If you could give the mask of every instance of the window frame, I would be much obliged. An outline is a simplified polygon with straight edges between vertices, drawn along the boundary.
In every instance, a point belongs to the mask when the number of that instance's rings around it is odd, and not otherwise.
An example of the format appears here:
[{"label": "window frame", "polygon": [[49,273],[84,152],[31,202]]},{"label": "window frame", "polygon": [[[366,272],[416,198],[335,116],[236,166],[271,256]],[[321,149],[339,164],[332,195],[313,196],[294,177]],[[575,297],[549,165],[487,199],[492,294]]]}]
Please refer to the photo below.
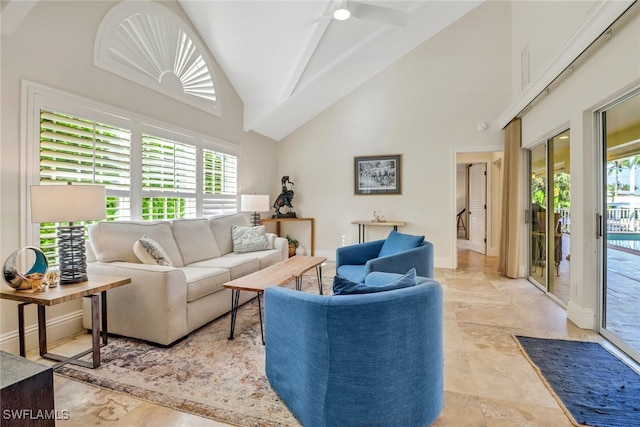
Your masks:
[{"label": "window frame", "polygon": [[[40,110],[50,110],[125,128],[131,131],[131,155],[130,160],[132,165],[141,165],[142,155],[142,135],[146,134],[169,139],[195,146],[197,151],[196,164],[196,217],[206,216],[203,212],[203,154],[204,149],[236,157],[238,168],[236,172],[236,195],[215,195],[230,200],[229,204],[225,203],[225,213],[239,212],[239,167],[241,163],[241,149],[239,145],[170,125],[99,102],[71,94],[23,79],[22,84],[20,156],[21,179],[20,204],[21,212],[26,213],[20,217],[20,240],[26,245],[39,245],[40,233],[40,226],[30,222],[30,207],[29,190],[30,186],[40,184]],[[132,167],[130,172],[131,180],[129,195],[131,202],[131,220],[142,221],[142,198],[146,196],[142,190],[142,167]]]}]

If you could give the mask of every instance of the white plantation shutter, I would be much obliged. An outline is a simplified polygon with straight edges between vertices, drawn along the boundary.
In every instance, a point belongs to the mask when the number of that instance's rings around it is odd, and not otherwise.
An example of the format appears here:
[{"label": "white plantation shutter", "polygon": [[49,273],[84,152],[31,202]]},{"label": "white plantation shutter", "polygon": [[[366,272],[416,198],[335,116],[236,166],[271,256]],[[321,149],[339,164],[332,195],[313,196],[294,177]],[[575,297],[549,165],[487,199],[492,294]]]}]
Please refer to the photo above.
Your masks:
[{"label": "white plantation shutter", "polygon": [[197,178],[196,166],[197,162],[197,148],[192,145],[144,134],[142,138],[142,175],[143,205],[143,218],[152,220],[196,217],[196,200]]},{"label": "white plantation shutter", "polygon": [[[39,138],[39,150],[28,150],[27,165],[39,166],[39,171],[29,166],[23,176],[38,176],[42,185],[66,183],[94,183],[106,186],[107,220],[151,220],[201,217],[208,215],[235,213],[238,207],[237,185],[238,173],[237,146],[196,134],[187,130],[149,124],[148,120],[106,105],[100,105],[39,87],[48,96],[35,95],[34,99],[29,99],[27,107],[35,120],[34,136]],[[56,223],[39,224],[40,247],[45,251],[51,266],[56,266]],[[132,158],[137,162],[132,174]]]},{"label": "white plantation shutter", "polygon": [[[130,219],[131,149],[131,132],[121,127],[106,124],[53,111],[40,110],[40,185],[61,184],[67,182],[100,184],[105,186],[107,198],[106,202],[108,219]],[[56,223],[43,223],[40,228],[40,246],[47,256],[51,265],[57,265]]]},{"label": "white plantation shutter", "polygon": [[232,213],[237,211],[237,183],[238,161],[236,156],[218,152],[204,148],[203,153],[203,211],[204,215],[216,215],[228,213]]},{"label": "white plantation shutter", "polygon": [[128,130],[48,111],[42,111],[40,129],[40,180],[42,184],[66,181],[101,184],[106,186],[107,190],[120,190],[129,191],[130,183],[130,156],[131,134]]}]

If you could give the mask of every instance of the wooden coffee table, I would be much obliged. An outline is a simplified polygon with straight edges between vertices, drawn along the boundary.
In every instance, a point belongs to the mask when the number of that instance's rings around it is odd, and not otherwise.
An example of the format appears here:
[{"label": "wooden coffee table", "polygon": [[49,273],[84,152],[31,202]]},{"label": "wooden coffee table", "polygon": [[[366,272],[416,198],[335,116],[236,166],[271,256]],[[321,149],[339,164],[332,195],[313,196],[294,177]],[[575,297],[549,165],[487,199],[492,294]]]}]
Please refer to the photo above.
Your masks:
[{"label": "wooden coffee table", "polygon": [[296,284],[296,290],[301,290],[302,280],[303,274],[315,266],[316,270],[319,292],[322,295],[322,277],[321,270],[322,264],[326,261],[326,257],[304,256],[294,256],[264,269],[231,281],[223,284],[225,288],[231,289],[232,293],[231,310],[231,323],[229,340],[233,340],[239,301],[240,291],[248,291],[257,293],[261,332],[263,345],[264,343],[264,336],[261,305],[260,297],[267,287],[276,285],[279,286],[289,282],[295,278]]},{"label": "wooden coffee table", "polygon": [[[66,363],[70,363],[91,368],[97,368],[100,364],[100,329],[99,325],[100,315],[98,292],[101,294],[102,328],[102,345],[107,345],[107,302],[106,291],[131,283],[131,278],[93,275],[89,275],[88,281],[74,284],[66,284],[47,289],[41,293],[30,290],[19,291],[12,289],[4,288],[0,289],[0,298],[22,302],[18,307],[19,354],[25,358],[26,353],[25,344],[24,306],[31,304],[38,304],[38,328],[40,357],[60,362],[53,367],[56,367]],[[76,355],[69,357],[49,353],[47,349],[46,322],[45,308],[82,297],[91,298],[92,336],[92,348]],[[93,358],[91,363],[77,360],[88,353],[92,353]]]}]

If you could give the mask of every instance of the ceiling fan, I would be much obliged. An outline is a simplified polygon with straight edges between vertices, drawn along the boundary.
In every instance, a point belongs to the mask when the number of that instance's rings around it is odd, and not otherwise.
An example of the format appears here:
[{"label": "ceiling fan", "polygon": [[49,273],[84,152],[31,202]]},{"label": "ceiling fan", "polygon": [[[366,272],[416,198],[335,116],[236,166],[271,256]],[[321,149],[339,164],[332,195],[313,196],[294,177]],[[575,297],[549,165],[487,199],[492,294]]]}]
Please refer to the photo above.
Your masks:
[{"label": "ceiling fan", "polygon": [[362,2],[348,0],[338,1],[332,13],[333,18],[340,21],[346,20],[352,17],[362,20],[375,22],[386,25],[403,26],[406,24],[409,15],[401,10],[391,8]]}]

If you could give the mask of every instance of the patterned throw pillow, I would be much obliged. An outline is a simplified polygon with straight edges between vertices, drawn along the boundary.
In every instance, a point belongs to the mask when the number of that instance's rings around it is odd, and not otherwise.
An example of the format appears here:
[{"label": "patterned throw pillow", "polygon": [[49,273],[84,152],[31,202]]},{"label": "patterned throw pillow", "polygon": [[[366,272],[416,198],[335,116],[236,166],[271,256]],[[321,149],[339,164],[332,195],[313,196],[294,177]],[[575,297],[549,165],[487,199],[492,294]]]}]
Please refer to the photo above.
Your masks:
[{"label": "patterned throw pillow", "polygon": [[134,243],[133,250],[135,254],[142,263],[153,265],[155,264],[163,266],[173,266],[173,264],[169,257],[159,243],[147,235],[144,235]]},{"label": "patterned throw pillow", "polygon": [[268,249],[269,245],[265,232],[265,226],[260,226],[244,227],[233,225],[232,228],[233,252],[238,253],[245,253]]}]

